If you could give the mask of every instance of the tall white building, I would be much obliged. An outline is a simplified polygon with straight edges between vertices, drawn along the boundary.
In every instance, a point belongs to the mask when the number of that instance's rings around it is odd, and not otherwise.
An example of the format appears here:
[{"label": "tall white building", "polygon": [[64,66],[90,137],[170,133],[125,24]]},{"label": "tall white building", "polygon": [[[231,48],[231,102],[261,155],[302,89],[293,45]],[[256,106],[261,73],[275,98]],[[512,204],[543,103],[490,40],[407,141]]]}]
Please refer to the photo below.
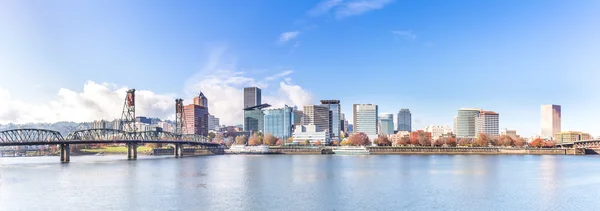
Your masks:
[{"label": "tall white building", "polygon": [[544,138],[553,138],[555,134],[560,133],[561,131],[561,106],[559,105],[546,104],[541,106],[541,136]]},{"label": "tall white building", "polygon": [[481,110],[477,116],[475,117],[475,121],[476,135],[482,133],[486,134],[491,137],[495,137],[499,135],[499,114],[495,112],[491,111],[487,111]]},{"label": "tall white building", "polygon": [[452,129],[448,126],[429,125],[425,128],[425,132],[430,132],[432,135],[432,139],[435,140],[444,134],[451,133],[452,131]]},{"label": "tall white building", "polygon": [[358,133],[362,132],[366,134],[370,138],[371,142],[378,137],[378,106],[373,104],[353,104],[353,129],[354,133]]}]

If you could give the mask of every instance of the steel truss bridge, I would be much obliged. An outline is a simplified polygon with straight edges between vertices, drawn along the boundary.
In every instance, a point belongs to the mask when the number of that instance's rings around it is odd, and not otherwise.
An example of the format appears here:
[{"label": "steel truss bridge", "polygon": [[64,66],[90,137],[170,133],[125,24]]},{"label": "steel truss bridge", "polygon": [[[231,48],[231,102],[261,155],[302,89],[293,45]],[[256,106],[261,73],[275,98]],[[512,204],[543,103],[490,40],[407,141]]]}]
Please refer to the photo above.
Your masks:
[{"label": "steel truss bridge", "polygon": [[556,146],[564,147],[579,148],[600,148],[600,139],[594,139],[590,140],[585,140],[577,141],[569,143],[557,143]]},{"label": "steel truss bridge", "polygon": [[56,131],[43,129],[14,129],[10,130],[0,131],[0,147],[5,146],[59,145],[61,150],[61,162],[70,162],[70,150],[69,146],[72,144],[119,144],[123,143],[128,145],[128,159],[134,160],[137,159],[137,146],[142,144],[153,143],[171,144],[175,145],[175,156],[179,157],[183,156],[183,145],[200,146],[210,148],[219,148],[220,144],[212,143],[204,136],[193,134],[177,134],[168,132],[156,131],[149,131],[133,132],[111,129],[91,129],[74,131],[68,134],[66,138]]}]

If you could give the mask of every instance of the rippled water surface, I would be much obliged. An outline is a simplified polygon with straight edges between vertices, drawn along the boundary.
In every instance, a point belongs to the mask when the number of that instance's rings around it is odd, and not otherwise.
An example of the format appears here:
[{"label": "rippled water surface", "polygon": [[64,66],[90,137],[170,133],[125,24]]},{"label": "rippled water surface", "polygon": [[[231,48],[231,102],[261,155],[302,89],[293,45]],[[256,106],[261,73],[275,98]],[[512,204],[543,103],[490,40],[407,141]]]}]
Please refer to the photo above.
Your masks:
[{"label": "rippled water surface", "polygon": [[166,157],[141,157],[136,161],[126,161],[125,155],[115,156],[73,156],[70,164],[60,164],[57,157],[0,158],[0,210],[233,210],[597,210],[600,206],[600,156],[491,156],[469,155],[380,155],[358,156],[296,155],[234,155],[176,158]]}]

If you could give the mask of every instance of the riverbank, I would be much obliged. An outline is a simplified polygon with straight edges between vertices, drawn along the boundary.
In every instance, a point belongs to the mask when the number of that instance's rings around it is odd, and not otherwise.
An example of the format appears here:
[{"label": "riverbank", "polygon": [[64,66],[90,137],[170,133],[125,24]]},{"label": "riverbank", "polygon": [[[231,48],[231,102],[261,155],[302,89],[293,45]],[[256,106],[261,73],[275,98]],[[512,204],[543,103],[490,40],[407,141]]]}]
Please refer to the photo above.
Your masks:
[{"label": "riverbank", "polygon": [[[555,148],[501,148],[483,147],[479,148],[471,147],[367,147],[371,154],[375,155],[382,154],[380,155],[391,154],[476,154],[499,155],[572,155],[595,154],[588,150],[584,150],[580,149],[578,150],[566,148],[561,149]],[[271,147],[270,151],[275,154],[331,154],[330,151],[333,147]]]}]

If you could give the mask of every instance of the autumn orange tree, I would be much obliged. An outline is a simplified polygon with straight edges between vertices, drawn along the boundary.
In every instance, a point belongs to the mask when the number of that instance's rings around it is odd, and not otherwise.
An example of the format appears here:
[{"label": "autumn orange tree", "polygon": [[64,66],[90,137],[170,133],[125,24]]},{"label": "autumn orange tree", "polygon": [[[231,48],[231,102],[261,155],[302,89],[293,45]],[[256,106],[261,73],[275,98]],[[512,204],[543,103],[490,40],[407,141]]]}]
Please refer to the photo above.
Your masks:
[{"label": "autumn orange tree", "polygon": [[468,146],[472,143],[471,142],[469,139],[463,138],[459,140],[458,144],[461,146]]},{"label": "autumn orange tree", "polygon": [[248,145],[253,146],[257,146],[263,144],[263,140],[261,136],[258,135],[260,134],[254,133],[248,140]]},{"label": "autumn orange tree", "polygon": [[408,137],[402,137],[395,143],[398,145],[403,145],[401,146],[407,145],[411,142],[410,141]]},{"label": "autumn orange tree", "polygon": [[281,139],[278,139],[275,145],[279,145],[277,146],[283,145],[283,143]]},{"label": "autumn orange tree", "polygon": [[368,137],[365,133],[361,132],[360,133],[356,133],[349,137],[348,139],[351,144],[351,145],[360,146],[366,146],[370,144],[370,141]]},{"label": "autumn orange tree", "polygon": [[391,141],[389,140],[387,136],[383,135],[382,135],[378,137],[376,141],[377,141],[377,145],[382,146],[389,146],[391,145]]},{"label": "autumn orange tree", "polygon": [[321,145],[321,141],[319,140],[318,140],[313,144],[316,146],[320,146]]},{"label": "autumn orange tree", "polygon": [[447,137],[449,138],[446,138],[446,145],[451,147],[455,147],[457,144],[456,138],[451,137]]},{"label": "autumn orange tree", "polygon": [[474,146],[479,147],[487,147],[489,144],[491,140],[488,135],[484,133],[480,133],[477,137],[473,143]]},{"label": "autumn orange tree", "polygon": [[433,143],[434,146],[439,147],[440,147],[444,144],[441,139],[436,139]]},{"label": "autumn orange tree", "polygon": [[499,141],[501,146],[514,146],[515,144],[515,142],[512,137],[505,135],[503,135],[499,137]]},{"label": "autumn orange tree", "polygon": [[275,137],[271,134],[266,134],[263,139],[264,140],[264,144],[271,146],[275,145],[277,141],[277,138]]},{"label": "autumn orange tree", "polygon": [[412,137],[409,137],[409,142],[411,145],[415,145],[415,146],[419,145],[419,142],[418,137],[414,136],[410,136]]},{"label": "autumn orange tree", "polygon": [[246,135],[242,135],[240,136],[236,136],[235,141],[236,144],[241,145],[246,145],[247,141],[248,143],[248,137],[247,139]]},{"label": "autumn orange tree", "polygon": [[515,146],[519,147],[523,147],[527,142],[525,138],[519,138],[514,141]]},{"label": "autumn orange tree", "polygon": [[530,146],[535,147],[543,147],[545,146],[545,142],[544,140],[540,138],[537,138],[533,140],[530,144]]}]

